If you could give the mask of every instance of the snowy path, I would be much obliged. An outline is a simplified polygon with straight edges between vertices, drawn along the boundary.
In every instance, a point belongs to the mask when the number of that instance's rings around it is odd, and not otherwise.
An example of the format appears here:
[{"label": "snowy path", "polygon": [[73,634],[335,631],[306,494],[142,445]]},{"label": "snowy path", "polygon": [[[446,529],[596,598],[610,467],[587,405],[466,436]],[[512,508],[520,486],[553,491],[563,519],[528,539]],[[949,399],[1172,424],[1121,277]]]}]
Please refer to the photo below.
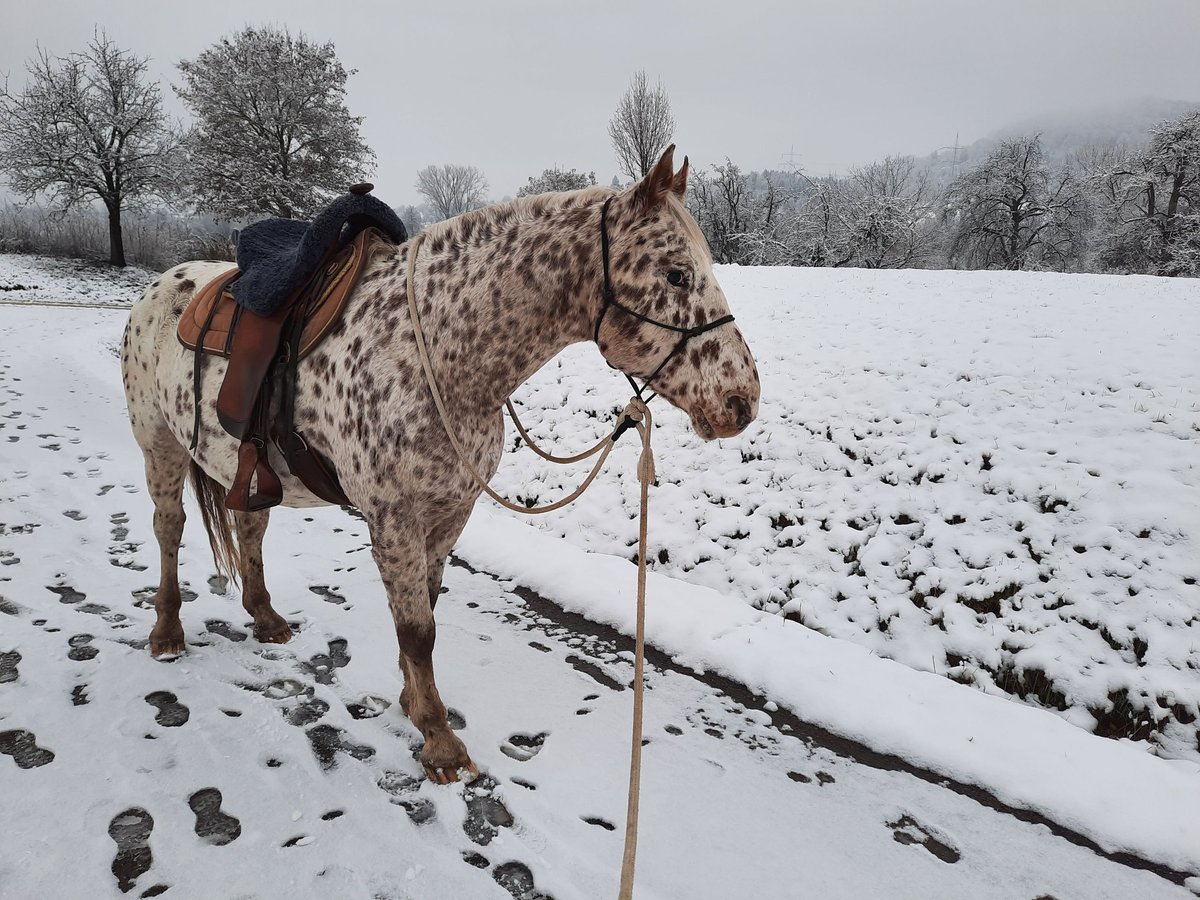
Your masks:
[{"label": "snowy path", "polygon": [[[182,576],[196,596],[182,610],[191,652],[173,664],[155,663],[144,650],[157,557],[136,448],[126,426],[114,346],[125,318],[118,312],[5,308],[0,311],[0,812],[0,898],[120,896],[118,882],[132,885],[129,896],[212,897],[603,897],[615,895],[624,801],[631,666],[615,633],[559,611],[521,586],[463,566],[449,567],[437,653],[442,694],[461,718],[461,734],[487,777],[470,789],[425,784],[412,754],[418,736],[393,703],[400,688],[390,623],[361,522],[336,510],[277,512],[267,539],[268,578],[279,609],[299,628],[295,641],[281,648],[254,643],[236,595],[221,593],[194,514],[182,556]],[[846,898],[1164,898],[1193,896],[1177,873],[1085,847],[1063,828],[1019,817],[779,713],[731,682],[694,676],[660,655],[650,659],[639,898],[813,897]]]}]

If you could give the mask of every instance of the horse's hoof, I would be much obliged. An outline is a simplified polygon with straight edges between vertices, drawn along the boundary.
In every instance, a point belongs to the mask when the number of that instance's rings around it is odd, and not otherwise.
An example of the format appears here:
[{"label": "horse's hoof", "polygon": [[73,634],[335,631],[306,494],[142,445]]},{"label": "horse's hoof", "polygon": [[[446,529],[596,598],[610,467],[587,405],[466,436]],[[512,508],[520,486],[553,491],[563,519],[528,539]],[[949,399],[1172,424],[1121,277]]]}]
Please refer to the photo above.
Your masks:
[{"label": "horse's hoof", "polygon": [[151,638],[149,646],[152,657],[157,660],[169,661],[184,655],[186,648],[184,638],[157,640]]},{"label": "horse's hoof", "polygon": [[470,758],[462,741],[448,729],[445,733],[437,733],[428,737],[420,755],[421,762],[427,776],[436,783],[443,785],[459,781],[463,770],[467,774],[466,781],[473,781],[479,774],[479,770]]},{"label": "horse's hoof", "polygon": [[254,633],[256,640],[262,643],[268,643],[283,644],[288,642],[293,638],[293,633],[288,625],[284,624],[282,627],[255,628]]},{"label": "horse's hoof", "polygon": [[481,775],[476,765],[469,761],[466,765],[458,767],[436,767],[428,765],[422,765],[428,778],[438,784],[447,785],[461,780],[467,783],[472,782]]}]

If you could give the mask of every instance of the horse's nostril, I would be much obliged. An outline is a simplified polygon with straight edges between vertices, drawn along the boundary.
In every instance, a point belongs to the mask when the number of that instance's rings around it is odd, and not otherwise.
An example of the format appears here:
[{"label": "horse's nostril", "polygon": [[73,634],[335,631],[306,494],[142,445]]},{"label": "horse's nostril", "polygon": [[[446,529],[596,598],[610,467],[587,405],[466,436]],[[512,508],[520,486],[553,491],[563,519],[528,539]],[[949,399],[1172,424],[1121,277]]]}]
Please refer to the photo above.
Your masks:
[{"label": "horse's nostril", "polygon": [[743,429],[750,424],[753,418],[750,403],[743,397],[739,395],[731,395],[726,400],[726,405],[735,415],[735,419],[736,425],[739,429]]}]

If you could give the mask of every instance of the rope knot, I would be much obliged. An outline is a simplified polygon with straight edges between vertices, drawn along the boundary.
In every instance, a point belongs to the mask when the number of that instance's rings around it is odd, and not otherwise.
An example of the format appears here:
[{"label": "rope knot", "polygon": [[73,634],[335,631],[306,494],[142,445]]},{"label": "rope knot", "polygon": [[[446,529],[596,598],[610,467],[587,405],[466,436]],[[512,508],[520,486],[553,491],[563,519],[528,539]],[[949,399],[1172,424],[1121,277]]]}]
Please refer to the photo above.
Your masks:
[{"label": "rope knot", "polygon": [[639,458],[638,467],[638,480],[647,485],[656,483],[656,466],[651,444],[652,418],[650,411],[646,403],[641,398],[634,396],[626,407],[626,414],[629,418],[633,418],[642,440],[642,451]]}]

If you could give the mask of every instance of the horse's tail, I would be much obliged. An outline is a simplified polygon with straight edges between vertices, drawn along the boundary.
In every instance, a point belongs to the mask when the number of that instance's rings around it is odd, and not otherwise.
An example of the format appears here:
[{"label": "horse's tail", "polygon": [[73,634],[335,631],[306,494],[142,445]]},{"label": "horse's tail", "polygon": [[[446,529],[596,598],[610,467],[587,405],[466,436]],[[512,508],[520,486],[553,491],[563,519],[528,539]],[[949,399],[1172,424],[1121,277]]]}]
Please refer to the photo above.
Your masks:
[{"label": "horse's tail", "polygon": [[208,536],[215,563],[219,572],[223,570],[233,582],[237,582],[240,570],[240,549],[234,540],[230,513],[225,504],[225,488],[208,474],[193,460],[190,465],[190,480],[201,511],[202,520]]}]

